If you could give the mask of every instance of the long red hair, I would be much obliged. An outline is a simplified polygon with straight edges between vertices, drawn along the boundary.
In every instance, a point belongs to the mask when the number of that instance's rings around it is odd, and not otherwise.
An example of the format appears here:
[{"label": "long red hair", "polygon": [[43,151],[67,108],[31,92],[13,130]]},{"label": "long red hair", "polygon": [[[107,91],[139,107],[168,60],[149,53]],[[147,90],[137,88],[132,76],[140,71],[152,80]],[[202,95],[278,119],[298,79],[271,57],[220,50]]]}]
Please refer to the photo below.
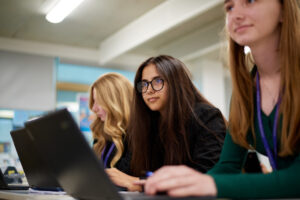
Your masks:
[{"label": "long red hair", "polygon": [[[281,0],[283,12],[282,11],[283,18],[281,26],[280,42],[279,46],[280,56],[282,101],[280,107],[280,113],[282,116],[282,122],[280,143],[279,156],[286,156],[298,153],[300,148],[300,105],[299,101],[300,97],[300,20],[299,1],[295,0]],[[251,148],[247,140],[247,134],[250,128],[255,142],[254,123],[254,101],[255,87],[253,78],[250,73],[251,68],[247,59],[244,53],[244,47],[239,45],[230,38],[228,46],[229,48],[229,63],[233,85],[233,90],[229,120],[229,129],[234,142],[246,148]]]}]

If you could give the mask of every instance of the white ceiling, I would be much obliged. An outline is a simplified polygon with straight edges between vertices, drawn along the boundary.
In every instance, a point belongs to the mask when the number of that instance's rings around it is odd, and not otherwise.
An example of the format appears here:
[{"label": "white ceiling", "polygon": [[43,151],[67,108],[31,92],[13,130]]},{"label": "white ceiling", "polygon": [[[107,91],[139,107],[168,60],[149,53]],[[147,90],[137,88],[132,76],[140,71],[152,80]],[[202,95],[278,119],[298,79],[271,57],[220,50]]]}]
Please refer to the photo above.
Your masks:
[{"label": "white ceiling", "polygon": [[88,64],[98,66],[120,68],[134,70],[147,57],[159,54],[169,54],[185,60],[190,60],[201,56],[210,55],[220,47],[220,33],[224,24],[224,16],[222,8],[223,0],[86,0],[60,24],[52,24],[46,21],[45,15],[58,0],[0,0],[0,50],[20,52],[55,57],[59,57],[66,62]]}]

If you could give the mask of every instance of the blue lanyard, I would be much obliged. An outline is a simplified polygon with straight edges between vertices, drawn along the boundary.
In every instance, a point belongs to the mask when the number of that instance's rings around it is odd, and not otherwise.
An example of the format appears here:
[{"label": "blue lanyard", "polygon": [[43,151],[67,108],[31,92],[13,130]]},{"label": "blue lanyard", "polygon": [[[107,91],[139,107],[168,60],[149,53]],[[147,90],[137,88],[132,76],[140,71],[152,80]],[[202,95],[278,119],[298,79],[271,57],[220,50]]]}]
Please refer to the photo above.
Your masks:
[{"label": "blue lanyard", "polygon": [[267,141],[264,131],[263,126],[261,112],[261,106],[260,87],[259,78],[259,74],[257,71],[256,82],[256,96],[257,110],[257,114],[259,126],[260,133],[262,140],[263,143],[269,159],[271,165],[274,171],[275,170],[277,169],[276,159],[277,155],[277,133],[278,113],[279,107],[281,100],[281,98],[280,97],[276,105],[276,110],[272,133],[273,139],[274,152],[272,154],[272,152]]},{"label": "blue lanyard", "polygon": [[107,163],[108,159],[112,152],[115,146],[115,145],[113,142],[107,154],[106,155],[104,160],[104,153],[106,149],[106,145],[104,148],[101,155],[101,158],[104,164],[104,168],[108,167],[107,166]]}]

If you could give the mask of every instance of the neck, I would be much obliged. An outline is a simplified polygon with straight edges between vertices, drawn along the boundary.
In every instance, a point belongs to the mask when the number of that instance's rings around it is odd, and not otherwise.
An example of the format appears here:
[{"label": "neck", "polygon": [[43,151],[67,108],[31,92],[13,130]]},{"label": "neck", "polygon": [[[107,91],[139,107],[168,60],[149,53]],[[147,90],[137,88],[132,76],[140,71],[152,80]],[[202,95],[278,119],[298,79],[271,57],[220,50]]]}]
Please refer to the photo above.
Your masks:
[{"label": "neck", "polygon": [[254,45],[250,47],[260,78],[261,100],[261,108],[265,114],[269,115],[272,111],[275,105],[278,101],[280,90],[280,81],[281,77],[280,70],[280,57],[278,47],[278,41],[269,39],[269,41],[264,40],[263,42],[259,42],[259,45]]},{"label": "neck", "polygon": [[280,75],[280,61],[279,57],[278,52],[266,52],[268,53],[264,53],[264,55],[259,54],[257,55],[253,54],[253,55],[257,69],[261,77],[270,77]]},{"label": "neck", "polygon": [[167,116],[167,114],[165,110],[167,109],[165,109],[160,111],[159,110],[160,116],[161,118],[165,119]]},{"label": "neck", "polygon": [[261,77],[270,77],[280,75],[280,56],[278,47],[279,43],[279,37],[268,37],[270,38],[263,40],[265,41],[256,42],[259,44],[254,44],[250,46],[251,52],[253,56],[258,71]]}]

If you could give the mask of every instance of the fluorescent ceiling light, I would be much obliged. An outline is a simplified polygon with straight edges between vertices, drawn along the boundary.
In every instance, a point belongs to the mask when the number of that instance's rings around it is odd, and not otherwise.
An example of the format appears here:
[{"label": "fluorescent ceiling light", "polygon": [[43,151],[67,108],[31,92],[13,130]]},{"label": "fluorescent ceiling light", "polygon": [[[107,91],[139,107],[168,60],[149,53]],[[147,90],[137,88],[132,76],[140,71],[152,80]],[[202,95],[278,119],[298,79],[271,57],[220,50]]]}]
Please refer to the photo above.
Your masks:
[{"label": "fluorescent ceiling light", "polygon": [[8,110],[0,110],[0,118],[14,118],[14,111]]},{"label": "fluorescent ceiling light", "polygon": [[46,16],[46,18],[49,22],[54,23],[59,23],[68,15],[78,6],[85,0],[60,0],[55,6]]}]

